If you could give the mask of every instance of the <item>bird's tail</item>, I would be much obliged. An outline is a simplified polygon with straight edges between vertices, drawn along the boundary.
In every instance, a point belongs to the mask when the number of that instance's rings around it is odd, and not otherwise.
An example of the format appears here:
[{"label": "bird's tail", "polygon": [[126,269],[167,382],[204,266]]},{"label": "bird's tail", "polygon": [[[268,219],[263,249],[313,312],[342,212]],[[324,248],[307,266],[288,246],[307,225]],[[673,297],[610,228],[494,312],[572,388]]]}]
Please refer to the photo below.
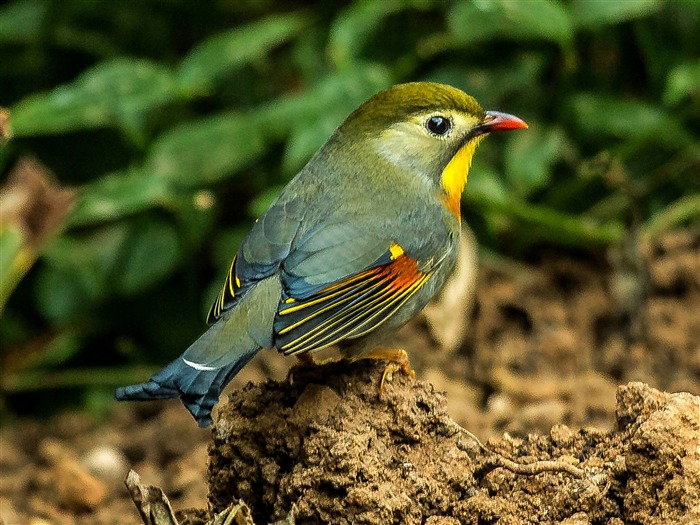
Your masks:
[{"label": "bird's tail", "polygon": [[149,381],[140,384],[117,388],[115,398],[120,401],[133,400],[150,400],[181,397],[183,403],[197,421],[200,427],[206,427],[212,424],[211,412],[225,386],[250,360],[262,347],[272,347],[273,320],[281,292],[281,284],[278,277],[271,277],[256,284],[240,301],[235,307],[228,311],[185,351],[181,356],[151,377]]},{"label": "bird's tail", "polygon": [[[115,398],[120,401],[142,401],[180,397],[183,403],[197,421],[199,426],[203,428],[212,424],[211,412],[214,406],[218,401],[221,392],[228,383],[250,360],[261,347],[255,347],[241,353],[237,352],[233,361],[223,366],[217,367],[188,360],[185,356],[187,352],[169,364],[154,375],[146,382],[140,384],[121,387],[115,391]],[[193,345],[201,344],[199,339]]]}]

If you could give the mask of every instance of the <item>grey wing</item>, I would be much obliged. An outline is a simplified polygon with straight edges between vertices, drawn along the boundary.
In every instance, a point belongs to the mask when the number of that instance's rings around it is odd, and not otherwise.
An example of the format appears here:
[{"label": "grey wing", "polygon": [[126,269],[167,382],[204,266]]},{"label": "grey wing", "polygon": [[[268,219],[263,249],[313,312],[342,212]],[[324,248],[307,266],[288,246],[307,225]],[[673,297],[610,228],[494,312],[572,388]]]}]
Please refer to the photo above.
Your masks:
[{"label": "grey wing", "polygon": [[298,199],[290,199],[274,203],[256,222],[242,243],[232,261],[224,284],[209,312],[207,320],[211,324],[219,319],[223,313],[231,309],[248,291],[254,284],[278,271],[284,259],[288,256],[303,219],[305,208]]},{"label": "grey wing", "polygon": [[369,227],[364,231],[356,225],[335,223],[320,226],[309,235],[300,240],[284,262],[281,271],[283,297],[274,322],[275,346],[284,354],[297,354],[319,349],[347,339],[354,339],[369,333],[395,314],[432,276],[433,268],[424,265],[425,253],[420,250],[407,251],[387,234],[380,234]]}]

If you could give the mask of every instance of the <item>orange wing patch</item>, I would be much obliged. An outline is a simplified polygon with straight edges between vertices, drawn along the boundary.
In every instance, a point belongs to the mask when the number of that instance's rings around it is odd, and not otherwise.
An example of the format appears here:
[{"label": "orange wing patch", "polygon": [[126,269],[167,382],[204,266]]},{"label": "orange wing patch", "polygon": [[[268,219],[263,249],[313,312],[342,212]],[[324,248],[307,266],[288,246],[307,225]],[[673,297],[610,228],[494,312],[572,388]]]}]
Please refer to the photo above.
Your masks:
[{"label": "orange wing patch", "polygon": [[284,300],[275,320],[276,344],[278,349],[287,355],[301,353],[326,347],[345,339],[353,339],[366,334],[380,325],[390,317],[425,284],[432,274],[419,271],[415,260],[408,256],[398,244],[393,244],[389,249],[387,263],[363,271],[328,286],[305,300]]}]

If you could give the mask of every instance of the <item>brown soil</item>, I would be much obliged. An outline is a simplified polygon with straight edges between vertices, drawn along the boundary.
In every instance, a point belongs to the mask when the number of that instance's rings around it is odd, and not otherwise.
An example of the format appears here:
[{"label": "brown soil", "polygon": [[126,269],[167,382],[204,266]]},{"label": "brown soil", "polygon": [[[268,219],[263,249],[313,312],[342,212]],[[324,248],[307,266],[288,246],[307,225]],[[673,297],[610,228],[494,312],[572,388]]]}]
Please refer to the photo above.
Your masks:
[{"label": "brown soil", "polygon": [[[480,268],[474,310],[457,316],[469,327],[462,343],[449,346],[429,317],[420,318],[399,333],[397,345],[407,348],[419,378],[435,386],[395,374],[378,400],[378,363],[296,370],[292,386],[283,381],[292,362],[272,352],[263,352],[231,384],[232,398],[222,404],[208,473],[207,456],[212,433],[199,430],[178,402],[118,405],[109,421],[99,425],[83,414],[60,414],[48,421],[28,420],[3,429],[0,438],[0,520],[6,524],[141,523],[122,481],[129,467],[136,469],[145,483],[161,486],[176,509],[199,508],[182,523],[200,523],[207,510],[220,509],[240,497],[253,508],[257,524],[287,517],[294,503],[297,522],[398,523],[582,523],[699,523],[700,492],[700,411],[697,396],[663,394],[635,384],[616,392],[617,385],[639,380],[662,390],[700,395],[700,233],[684,231],[667,236],[632,263],[622,256],[612,267],[589,261],[546,257],[535,267],[495,264]],[[528,465],[537,460],[558,460],[585,471],[583,478],[570,472],[514,473],[499,457]],[[486,453],[463,428],[488,441]]]},{"label": "brown soil", "polygon": [[[547,435],[493,440],[485,448],[447,415],[445,398],[428,383],[399,376],[386,383],[378,400],[382,363],[351,364],[332,364],[296,372],[294,384],[271,382],[248,387],[234,394],[217,422],[209,462],[210,508],[219,513],[241,498],[252,508],[257,524],[286,519],[293,507],[295,523],[507,524],[576,523],[700,523],[700,397],[685,394],[664,394],[641,383],[632,383],[617,390],[616,431],[574,430],[560,424]],[[558,464],[535,463],[555,460]]]}]

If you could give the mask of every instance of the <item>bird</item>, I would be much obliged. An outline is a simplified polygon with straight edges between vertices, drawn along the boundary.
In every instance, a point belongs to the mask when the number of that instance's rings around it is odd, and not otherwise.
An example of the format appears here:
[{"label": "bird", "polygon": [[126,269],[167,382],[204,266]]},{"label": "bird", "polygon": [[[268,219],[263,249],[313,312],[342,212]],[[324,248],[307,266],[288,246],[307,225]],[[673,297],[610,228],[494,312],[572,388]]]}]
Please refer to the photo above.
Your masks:
[{"label": "bird", "polygon": [[406,354],[386,346],[391,334],[418,313],[441,289],[455,265],[461,227],[461,198],[476,148],[488,133],[528,128],[526,122],[511,114],[484,110],[473,97],[452,86],[431,82],[411,82],[395,85],[374,95],[350,114],[254,224],[234,255],[223,285],[208,314],[209,327],[183,354],[143,383],[116,389],[116,400],[149,400],[179,397],[201,428],[213,424],[212,411],[224,387],[262,348],[275,348],[285,355],[303,356],[335,344],[347,360],[369,357],[401,360]]}]

